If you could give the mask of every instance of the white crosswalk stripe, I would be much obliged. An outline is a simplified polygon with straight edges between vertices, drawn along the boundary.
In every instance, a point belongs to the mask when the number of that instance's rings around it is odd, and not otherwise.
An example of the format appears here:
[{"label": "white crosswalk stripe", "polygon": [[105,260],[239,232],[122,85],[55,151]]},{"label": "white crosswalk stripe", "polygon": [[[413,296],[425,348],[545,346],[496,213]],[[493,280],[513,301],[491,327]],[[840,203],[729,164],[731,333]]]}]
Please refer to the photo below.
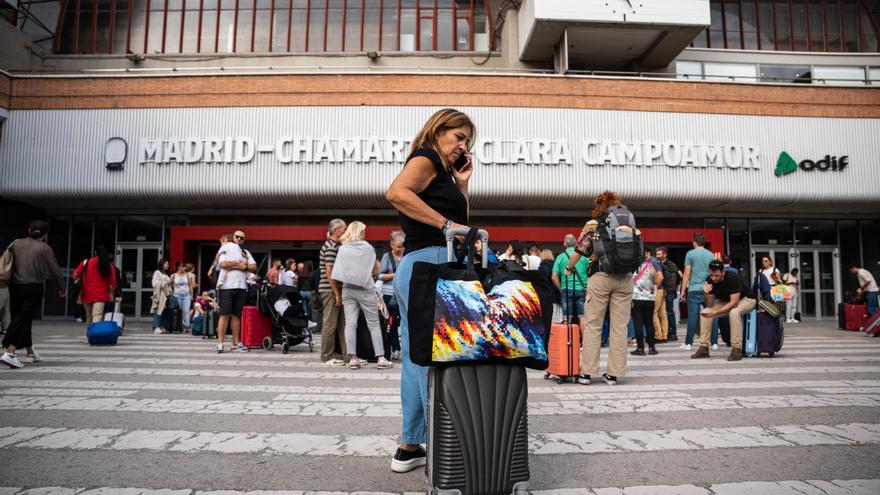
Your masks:
[{"label": "white crosswalk stripe", "polygon": [[[81,450],[101,449],[116,450],[148,450],[166,452],[208,452],[277,455],[380,457],[392,455],[397,445],[395,437],[380,435],[321,435],[301,433],[225,433],[170,430],[74,429],[66,428],[0,427],[0,448],[66,449]],[[836,425],[786,425],[645,431],[537,433],[529,436],[530,452],[534,455],[587,454],[684,450],[707,450],[727,448],[874,444],[880,443],[880,423],[853,423]]]},{"label": "white crosswalk stripe", "polygon": [[[0,396],[0,410],[110,411],[115,412],[217,414],[343,417],[399,417],[401,413],[399,401],[392,397],[348,396],[322,396],[323,401],[289,400],[284,395],[272,401],[247,401],[179,399],[135,399],[118,397],[119,391],[109,391],[111,395],[104,397],[55,397],[7,392]],[[583,415],[723,410],[764,409],[786,409],[796,407],[880,407],[880,395],[847,393],[843,395],[788,395],[668,398],[626,398],[552,401],[529,401],[529,416]]]}]

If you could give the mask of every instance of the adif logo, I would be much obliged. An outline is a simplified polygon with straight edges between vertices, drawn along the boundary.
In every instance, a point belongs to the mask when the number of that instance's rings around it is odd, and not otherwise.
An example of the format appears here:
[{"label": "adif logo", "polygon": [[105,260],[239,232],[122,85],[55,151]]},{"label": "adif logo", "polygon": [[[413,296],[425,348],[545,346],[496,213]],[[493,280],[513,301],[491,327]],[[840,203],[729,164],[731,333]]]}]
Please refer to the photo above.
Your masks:
[{"label": "adif logo", "polygon": [[817,170],[825,172],[830,171],[840,172],[848,165],[848,156],[842,156],[838,158],[837,156],[826,155],[823,159],[817,161],[809,160],[804,160],[799,163],[786,152],[782,151],[778,158],[775,171],[777,177],[792,173],[799,168],[807,172],[811,172]]}]

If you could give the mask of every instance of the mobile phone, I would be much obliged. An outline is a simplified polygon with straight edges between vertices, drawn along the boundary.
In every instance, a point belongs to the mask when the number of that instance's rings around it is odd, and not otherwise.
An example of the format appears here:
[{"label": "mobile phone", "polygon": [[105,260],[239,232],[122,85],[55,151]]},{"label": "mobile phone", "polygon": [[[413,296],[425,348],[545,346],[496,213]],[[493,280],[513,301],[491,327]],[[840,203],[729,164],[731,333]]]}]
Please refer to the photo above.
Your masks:
[{"label": "mobile phone", "polygon": [[468,154],[462,153],[453,164],[453,168],[457,171],[461,171],[469,161]]}]

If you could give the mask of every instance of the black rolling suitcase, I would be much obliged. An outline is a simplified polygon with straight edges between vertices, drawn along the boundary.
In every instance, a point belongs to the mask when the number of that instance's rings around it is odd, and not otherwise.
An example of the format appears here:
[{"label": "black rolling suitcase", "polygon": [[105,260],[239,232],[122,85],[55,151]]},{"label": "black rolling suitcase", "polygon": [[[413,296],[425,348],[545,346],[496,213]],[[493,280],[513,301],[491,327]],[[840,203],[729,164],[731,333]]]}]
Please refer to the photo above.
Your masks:
[{"label": "black rolling suitcase", "polygon": [[759,311],[757,314],[757,327],[756,350],[756,356],[766,352],[772,358],[782,347],[784,338],[783,329],[781,318],[775,318],[764,312]]},{"label": "black rolling suitcase", "polygon": [[837,312],[838,324],[839,329],[844,330],[846,329],[846,304],[847,303],[843,302],[838,304],[837,308]]},{"label": "black rolling suitcase", "polygon": [[[368,328],[364,314],[361,312],[358,319],[358,324],[356,338],[356,355],[360,358],[372,363],[377,362],[377,357],[373,348],[372,337]],[[380,312],[379,316],[380,326],[380,332],[382,336],[384,357],[390,361],[390,343],[387,322]]]},{"label": "black rolling suitcase", "polygon": [[204,316],[202,334],[203,332],[202,339],[213,339],[217,338],[217,326],[218,312],[215,310],[209,310],[205,312]]},{"label": "black rolling suitcase", "polygon": [[[463,364],[431,367],[428,379],[428,400],[427,469],[428,481],[431,492],[440,495],[476,495],[527,494],[530,476],[528,455],[527,374],[524,365],[488,364]],[[451,247],[454,236],[467,234],[467,228],[456,232],[451,229],[447,233],[448,260],[455,256]],[[488,243],[486,232],[482,231],[484,250]],[[482,265],[486,266],[486,256]]]},{"label": "black rolling suitcase", "polygon": [[182,310],[178,308],[172,309],[167,307],[163,313],[163,321],[165,330],[170,333],[182,333],[183,329]]}]

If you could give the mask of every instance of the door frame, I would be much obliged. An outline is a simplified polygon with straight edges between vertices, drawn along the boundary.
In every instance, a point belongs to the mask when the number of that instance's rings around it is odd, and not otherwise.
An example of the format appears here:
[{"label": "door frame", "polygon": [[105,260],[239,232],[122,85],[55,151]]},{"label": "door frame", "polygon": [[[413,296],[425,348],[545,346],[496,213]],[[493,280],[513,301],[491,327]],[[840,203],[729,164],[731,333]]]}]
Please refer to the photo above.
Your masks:
[{"label": "door frame", "polygon": [[153,249],[158,251],[160,260],[164,255],[164,247],[162,242],[150,242],[146,243],[134,242],[117,243],[115,251],[115,263],[122,274],[123,250],[137,250],[136,277],[135,283],[136,289],[122,287],[123,298],[128,294],[134,294],[135,298],[135,313],[127,316],[141,320],[149,318],[149,315],[145,315],[141,314],[144,293],[152,290],[143,288],[144,264],[143,253],[145,249]]},{"label": "door frame", "polygon": [[[798,267],[800,278],[802,257],[809,255],[817,281],[816,289],[809,290],[810,296],[814,298],[816,314],[812,319],[819,321],[836,317],[836,314],[823,315],[821,305],[821,294],[834,292],[835,305],[842,301],[842,284],[839,247],[835,246],[812,245],[806,246],[784,245],[751,245],[750,252],[752,273],[758,274],[758,264],[756,252],[767,252],[771,254],[771,258],[775,260],[776,253],[786,251],[788,255],[788,271],[793,266]],[[832,253],[832,259],[833,289],[818,289],[819,265],[819,253]],[[803,302],[806,296],[801,284],[798,288],[798,312],[802,312]]]}]

